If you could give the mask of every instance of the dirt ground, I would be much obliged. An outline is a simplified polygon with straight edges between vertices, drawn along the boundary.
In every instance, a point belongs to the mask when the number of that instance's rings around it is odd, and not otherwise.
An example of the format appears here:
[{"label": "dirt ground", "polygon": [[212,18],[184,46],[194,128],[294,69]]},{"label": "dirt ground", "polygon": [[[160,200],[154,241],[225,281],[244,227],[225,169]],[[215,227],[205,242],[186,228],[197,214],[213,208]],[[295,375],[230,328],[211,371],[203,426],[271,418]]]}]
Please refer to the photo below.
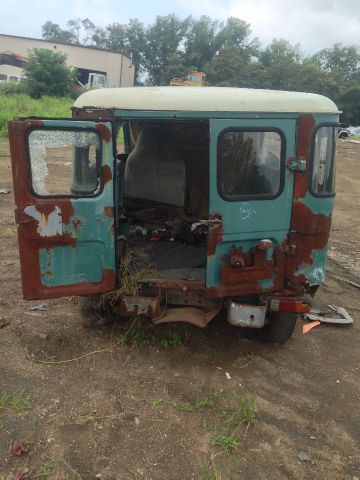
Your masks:
[{"label": "dirt ground", "polygon": [[[50,300],[48,310],[26,313],[30,307],[43,303],[22,301],[10,161],[7,143],[3,140],[0,144],[0,187],[11,189],[10,194],[0,194],[0,317],[0,418],[0,479],[18,473],[17,479],[26,479],[18,472],[28,467],[32,479],[152,479],[156,480],[221,479],[261,480],[280,479],[360,479],[360,290],[340,279],[344,278],[360,283],[360,144],[343,141],[339,144],[337,192],[327,279],[316,298],[316,305],[336,304],[346,307],[355,319],[352,327],[321,325],[303,336],[301,320],[293,338],[284,346],[263,344],[243,338],[242,332],[217,319],[204,331],[191,326],[162,326],[149,331],[147,322],[140,324],[123,321],[92,331],[79,326],[76,299]],[[247,405],[250,409],[256,399],[256,416],[247,428],[245,423],[235,428],[236,416]],[[17,455],[10,452],[10,446],[17,440],[28,442],[25,454]],[[297,457],[300,452],[308,454],[303,462]],[[227,454],[223,451],[226,446],[235,447]]]}]

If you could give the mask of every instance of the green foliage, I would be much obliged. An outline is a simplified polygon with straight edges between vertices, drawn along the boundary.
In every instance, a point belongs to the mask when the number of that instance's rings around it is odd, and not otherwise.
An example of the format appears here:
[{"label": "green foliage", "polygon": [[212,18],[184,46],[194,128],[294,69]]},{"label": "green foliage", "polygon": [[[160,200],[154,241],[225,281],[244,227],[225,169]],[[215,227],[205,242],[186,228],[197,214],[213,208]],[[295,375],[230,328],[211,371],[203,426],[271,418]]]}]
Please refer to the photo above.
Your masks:
[{"label": "green foliage", "polygon": [[28,410],[32,408],[31,401],[30,403],[29,397],[25,389],[18,390],[19,391],[9,394],[5,392],[0,395],[0,414],[6,407],[11,409],[16,412],[20,413]]},{"label": "green foliage", "polygon": [[76,39],[75,35],[70,31],[61,29],[59,25],[54,23],[48,20],[42,27],[42,33],[43,39],[54,42],[67,43],[75,43]]},{"label": "green foliage", "polygon": [[59,117],[70,117],[72,113],[70,109],[73,103],[73,99],[69,97],[57,98],[45,96],[38,100],[33,99],[26,94],[8,95],[2,93],[2,88],[0,88],[0,138],[7,138],[8,134],[7,129],[7,122],[15,116],[22,116],[24,117],[32,115],[36,116]]},{"label": "green foliage", "polygon": [[177,347],[183,344],[183,338],[178,334],[174,332],[170,332],[165,338],[157,335],[158,331],[156,326],[150,323],[135,319],[131,325],[125,333],[119,335],[117,343],[121,350],[126,350],[127,346],[133,346],[140,348],[147,346],[152,346],[156,345],[166,349]]},{"label": "green foliage", "polygon": [[60,97],[71,94],[71,88],[77,77],[76,71],[72,68],[66,65],[66,55],[62,53],[53,51],[46,49],[34,49],[29,55],[29,61],[25,63],[23,70],[26,77],[26,92],[33,98],[40,98],[45,95]]},{"label": "green foliage", "polygon": [[222,479],[220,468],[215,465],[213,465],[209,468],[202,466],[200,466],[201,473],[203,474],[205,480],[221,480],[221,477]]},{"label": "green foliage", "polygon": [[195,401],[191,403],[186,401],[173,401],[172,406],[177,409],[182,411],[189,412],[204,410],[205,408],[214,407],[216,401],[223,397],[224,393],[225,393],[223,389],[219,389],[214,391],[208,396],[202,397]]},{"label": "green foliage", "polygon": [[[330,48],[324,49],[309,57],[305,57],[300,50],[299,45],[293,45],[284,39],[274,39],[269,45],[262,47],[257,38],[251,38],[251,26],[242,19],[230,17],[223,24],[205,15],[197,19],[190,17],[182,19],[175,15],[157,16],[153,23],[147,26],[136,19],[132,19],[126,24],[113,23],[105,27],[98,27],[87,18],[83,19],[77,18],[68,21],[66,30],[52,22],[46,22],[43,26],[43,38],[47,40],[88,45],[119,51],[133,57],[137,83],[169,85],[171,78],[184,76],[189,69],[196,68],[207,72],[207,79],[212,85],[302,91],[324,94],[334,100],[344,111],[344,119],[354,124],[360,124],[360,112],[358,96],[358,88],[360,77],[360,52],[356,47],[337,44]],[[30,91],[32,96],[41,96],[44,88],[51,88],[45,91],[51,95],[64,95],[68,93],[69,82],[65,90],[59,87],[59,81],[69,77],[65,74],[51,76],[49,71],[36,64],[35,70],[41,73],[41,78]],[[19,87],[9,87],[8,95],[14,95]]]},{"label": "green foliage", "polygon": [[41,464],[40,468],[39,469],[36,474],[33,477],[32,476],[33,480],[37,480],[41,479],[46,478],[50,475],[51,475],[54,469],[54,464],[52,460],[51,459],[47,458],[47,460]]},{"label": "green foliage", "polygon": [[240,447],[240,442],[234,435],[230,434],[223,430],[218,433],[212,437],[211,442],[212,446],[220,446],[223,451],[226,455],[228,455],[233,451]]},{"label": "green foliage", "polygon": [[256,398],[249,396],[242,398],[238,399],[237,409],[229,416],[225,422],[227,429],[234,432],[239,429],[241,425],[245,425],[248,428],[253,422],[255,418],[256,408]]}]

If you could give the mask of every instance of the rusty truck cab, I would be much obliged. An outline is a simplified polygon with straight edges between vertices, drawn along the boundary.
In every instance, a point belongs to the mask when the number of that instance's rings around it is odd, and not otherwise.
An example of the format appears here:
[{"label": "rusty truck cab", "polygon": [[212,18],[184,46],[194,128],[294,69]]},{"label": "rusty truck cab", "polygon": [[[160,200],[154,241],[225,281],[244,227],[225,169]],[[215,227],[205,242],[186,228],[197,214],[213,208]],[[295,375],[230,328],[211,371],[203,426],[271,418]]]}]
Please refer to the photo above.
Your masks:
[{"label": "rusty truck cab", "polygon": [[89,91],[75,100],[72,119],[14,119],[9,127],[24,298],[29,300],[75,295],[107,298],[122,315],[145,315],[154,322],[185,321],[204,327],[222,309],[226,309],[228,321],[233,325],[261,329],[270,340],[283,342],[291,336],[298,314],[309,310],[312,296],[324,280],[328,242],[334,198],[334,156],[339,112],[334,103],[323,96],[304,93],[230,88],[140,87]]}]

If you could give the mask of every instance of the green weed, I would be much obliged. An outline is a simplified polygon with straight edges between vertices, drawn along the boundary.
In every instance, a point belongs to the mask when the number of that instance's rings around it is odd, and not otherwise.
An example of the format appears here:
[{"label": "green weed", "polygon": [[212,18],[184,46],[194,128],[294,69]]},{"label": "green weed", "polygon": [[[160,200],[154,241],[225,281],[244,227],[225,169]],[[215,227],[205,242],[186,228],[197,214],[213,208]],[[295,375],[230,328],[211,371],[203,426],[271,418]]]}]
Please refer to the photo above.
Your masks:
[{"label": "green weed", "polygon": [[206,408],[213,407],[215,406],[215,401],[221,398],[225,393],[223,389],[219,389],[211,393],[211,395],[200,398],[194,402],[190,403],[185,401],[173,401],[172,403],[173,407],[179,410],[189,412],[202,410]]},{"label": "green weed", "polygon": [[194,406],[196,410],[202,410],[202,409],[214,406],[214,401],[213,399],[208,397],[204,397],[196,401]]},{"label": "green weed", "polygon": [[249,425],[254,421],[256,410],[256,398],[252,397],[248,397],[240,400],[240,402],[239,407],[242,414],[243,419],[242,423],[248,426]]},{"label": "green weed", "polygon": [[172,404],[173,407],[181,411],[190,412],[194,411],[194,408],[192,404],[188,402],[184,401],[173,401]]},{"label": "green weed", "polygon": [[0,396],[0,411],[6,407],[10,408],[17,412],[23,412],[32,408],[32,406],[28,396],[25,389],[23,389],[12,394],[4,393]]},{"label": "green weed", "polygon": [[225,422],[228,430],[232,430],[234,432],[239,429],[242,425],[246,425],[246,435],[247,430],[254,420],[256,411],[256,398],[248,396],[249,397],[241,398],[240,397],[237,409],[229,416]]},{"label": "green weed", "polygon": [[238,439],[232,434],[227,433],[224,429],[217,434],[213,436],[211,440],[211,444],[214,446],[220,446],[225,454],[225,455],[229,455],[232,451],[236,450],[240,445],[240,443]]},{"label": "green weed", "polygon": [[134,321],[125,333],[121,334],[118,338],[117,343],[121,350],[126,350],[127,346],[133,346],[140,348],[147,346],[152,346],[156,345],[166,349],[177,347],[183,344],[183,339],[179,334],[172,332],[165,338],[160,338],[156,336],[157,331],[157,327],[150,323],[140,322],[134,319]]},{"label": "green weed", "polygon": [[222,476],[221,475],[220,469],[215,465],[214,465],[209,468],[202,466],[201,465],[200,469],[205,479],[206,480],[221,480]]},{"label": "green weed", "polygon": [[54,464],[52,460],[51,459],[47,459],[47,461],[43,463],[42,464],[39,469],[35,476],[32,477],[33,479],[34,480],[48,477],[53,472],[54,468]]},{"label": "green weed", "polygon": [[154,407],[159,406],[163,403],[163,400],[161,399],[153,399],[155,400],[151,400],[150,399],[149,404]]}]

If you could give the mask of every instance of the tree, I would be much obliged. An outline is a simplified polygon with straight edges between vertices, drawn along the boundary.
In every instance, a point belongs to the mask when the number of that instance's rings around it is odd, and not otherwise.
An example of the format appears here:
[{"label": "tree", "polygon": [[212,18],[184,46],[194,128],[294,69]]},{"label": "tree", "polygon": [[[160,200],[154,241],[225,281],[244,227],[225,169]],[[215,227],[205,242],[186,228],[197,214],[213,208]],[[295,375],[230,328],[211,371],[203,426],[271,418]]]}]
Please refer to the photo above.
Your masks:
[{"label": "tree", "polygon": [[54,23],[48,20],[42,27],[42,35],[43,39],[54,42],[67,43],[76,43],[76,38],[74,34],[70,31],[66,30],[62,30],[59,25]]},{"label": "tree", "polygon": [[30,96],[34,98],[40,98],[44,95],[55,96],[61,97],[71,93],[71,87],[76,78],[76,70],[66,65],[66,55],[59,52],[54,52],[47,49],[34,49],[29,55],[29,61],[25,64],[23,69],[26,77],[26,89]]},{"label": "tree", "polygon": [[69,29],[75,39],[75,42],[79,44],[86,45],[88,44],[95,30],[95,25],[90,19],[86,18],[85,19],[75,18],[77,19],[70,20],[66,23]]},{"label": "tree", "polygon": [[185,62],[189,68],[203,69],[205,64],[206,64],[212,60],[217,50],[215,43],[215,37],[218,30],[218,21],[214,20],[207,16],[201,16],[199,20],[194,19],[190,17],[188,20],[189,24],[187,34],[185,38]]},{"label": "tree", "polygon": [[207,64],[204,68],[206,75],[206,79],[211,85],[230,86],[238,86],[238,78],[242,69],[243,65],[242,59],[239,53],[233,47],[226,47],[221,49],[212,61]]},{"label": "tree", "polygon": [[258,55],[260,46],[259,40],[256,38],[250,41],[248,40],[251,33],[250,24],[238,18],[231,17],[227,19],[225,26],[222,27],[214,39],[214,43],[217,49],[224,48],[232,48],[240,55],[245,62],[250,62],[251,58]]},{"label": "tree", "polygon": [[147,28],[145,38],[145,46],[143,56],[143,65],[149,77],[149,81],[154,85],[160,85],[162,73],[171,57],[178,52],[179,47],[185,36],[188,29],[189,19],[181,20],[174,14],[165,16],[157,16],[154,24]]},{"label": "tree", "polygon": [[143,58],[146,39],[145,30],[143,24],[136,19],[130,19],[129,24],[127,25],[116,23],[109,25],[104,29],[95,27],[91,38],[94,45],[100,48],[105,48],[123,53],[126,55],[131,56],[135,67],[135,79],[138,80],[142,69]]},{"label": "tree", "polygon": [[318,64],[323,71],[330,74],[334,78],[349,80],[360,80],[360,54],[356,47],[352,46],[344,46],[340,43],[337,43],[331,48],[321,50],[313,56],[313,61]]},{"label": "tree", "polygon": [[348,89],[342,96],[339,101],[339,106],[344,112],[344,117],[346,117],[348,123],[355,125],[360,125],[360,86],[356,85]]}]

